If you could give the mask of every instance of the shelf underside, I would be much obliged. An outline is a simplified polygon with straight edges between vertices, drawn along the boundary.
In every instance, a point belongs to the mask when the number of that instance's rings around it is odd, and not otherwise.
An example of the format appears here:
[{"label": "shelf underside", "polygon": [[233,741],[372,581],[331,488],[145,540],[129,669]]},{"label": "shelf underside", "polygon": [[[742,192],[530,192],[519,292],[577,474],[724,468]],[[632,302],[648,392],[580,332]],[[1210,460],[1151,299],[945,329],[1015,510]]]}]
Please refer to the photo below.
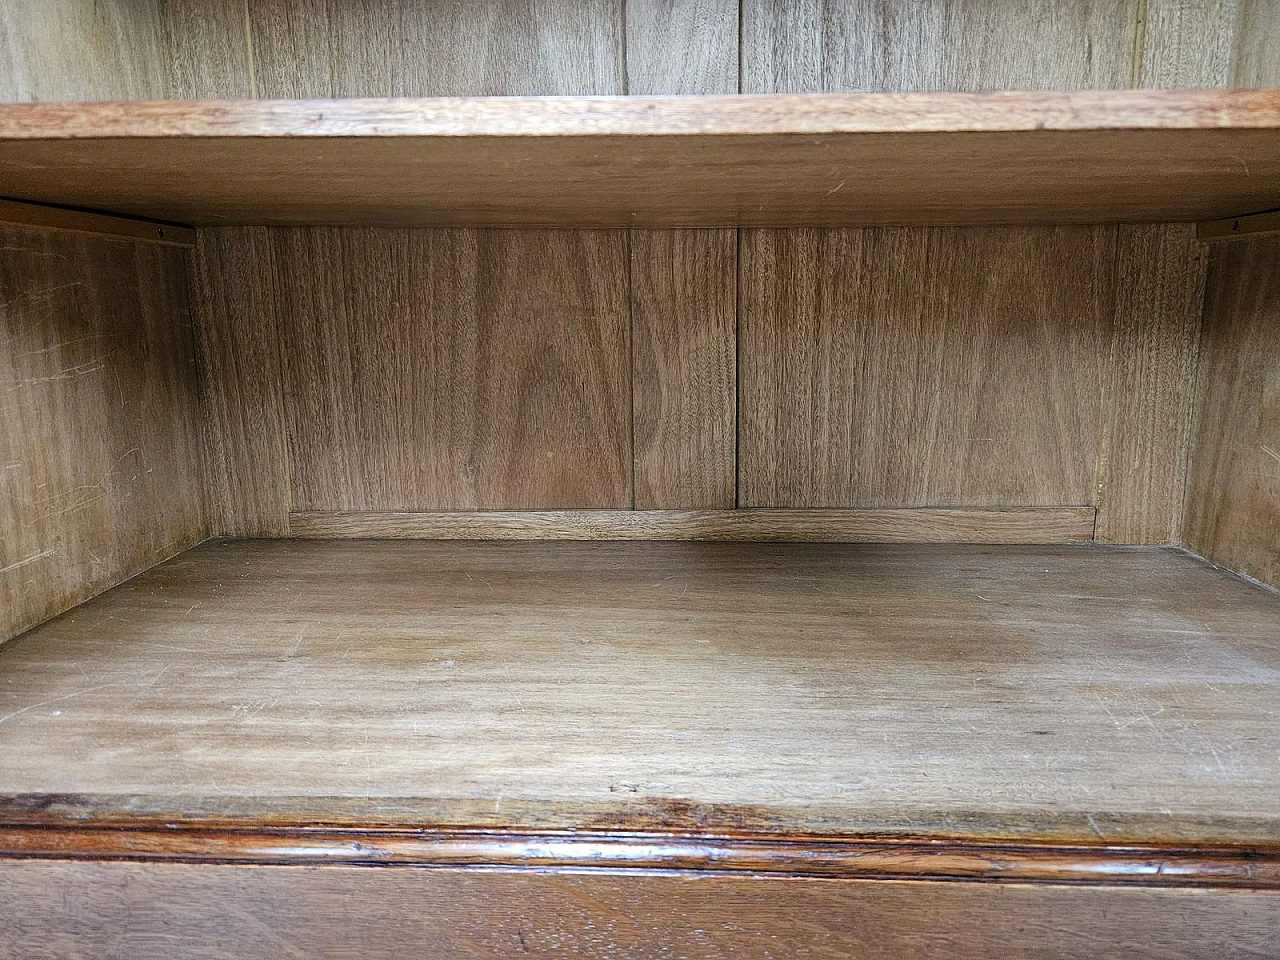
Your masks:
[{"label": "shelf underside", "polygon": [[921,834],[1004,839],[1273,842],[1280,827],[1280,597],[1176,551],[1152,548],[643,543],[505,543],[237,541],[200,546],[0,648],[0,821],[30,814],[109,820],[159,816],[183,820],[549,828],[691,828],[808,835]]},{"label": "shelf underside", "polygon": [[0,106],[0,180],[7,197],[198,225],[323,223],[328,224],[593,227],[822,226],[1208,220],[1280,207],[1280,91],[1107,91],[1058,93],[829,95],[750,97],[169,102],[121,104],[25,104]]}]

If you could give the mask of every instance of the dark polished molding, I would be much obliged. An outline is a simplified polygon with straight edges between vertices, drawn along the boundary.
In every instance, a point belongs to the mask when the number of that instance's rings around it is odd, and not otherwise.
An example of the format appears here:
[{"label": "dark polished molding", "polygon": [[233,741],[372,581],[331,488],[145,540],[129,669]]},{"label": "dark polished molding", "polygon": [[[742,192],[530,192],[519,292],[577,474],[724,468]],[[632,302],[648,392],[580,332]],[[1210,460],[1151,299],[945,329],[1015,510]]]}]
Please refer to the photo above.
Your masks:
[{"label": "dark polished molding", "polygon": [[125,823],[87,824],[32,817],[29,822],[0,824],[0,859],[39,858],[273,865],[406,865],[490,868],[590,869],[768,874],[855,879],[942,879],[995,881],[1280,889],[1280,842],[1266,847],[1195,846],[985,842],[930,836],[826,839],[813,837],[700,835],[694,832],[542,831],[492,829],[312,826],[304,824],[191,823],[138,819]]}]

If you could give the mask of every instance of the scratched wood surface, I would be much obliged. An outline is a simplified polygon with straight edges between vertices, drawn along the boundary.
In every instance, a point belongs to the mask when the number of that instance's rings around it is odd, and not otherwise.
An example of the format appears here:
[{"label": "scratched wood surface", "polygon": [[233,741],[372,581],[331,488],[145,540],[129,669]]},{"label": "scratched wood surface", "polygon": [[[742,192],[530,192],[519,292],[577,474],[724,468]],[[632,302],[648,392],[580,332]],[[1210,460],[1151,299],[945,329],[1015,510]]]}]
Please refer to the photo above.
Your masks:
[{"label": "scratched wood surface", "polygon": [[0,648],[0,761],[9,794],[171,796],[170,816],[217,806],[259,812],[286,797],[293,818],[361,811],[365,821],[395,820],[396,812],[435,803],[437,823],[521,817],[521,806],[543,822],[591,818],[624,823],[654,802],[743,810],[793,832],[845,832],[882,819],[923,825],[949,814],[993,835],[1060,831],[1065,817],[1086,840],[1113,816],[1127,818],[1126,834],[1252,836],[1280,825],[1280,736],[1271,720],[1280,701],[1280,597],[1180,553],[1156,548],[710,544],[316,542],[222,541],[200,546]]},{"label": "scratched wood surface", "polygon": [[196,377],[185,249],[158,243],[103,239],[35,226],[0,227],[0,641],[196,543],[205,536],[200,485]]},{"label": "scratched wood surface", "polygon": [[285,955],[389,959],[409,954],[458,957],[520,956],[559,953],[607,958],[779,958],[799,955],[830,960],[913,960],[941,956],[966,960],[1035,956],[1052,960],[1093,960],[1104,955],[1151,960],[1266,957],[1280,935],[1280,895],[1265,892],[1116,890],[1107,887],[731,877],[551,873],[334,867],[306,868],[6,861],[0,863],[0,919],[14,956],[135,960],[191,960],[235,956],[251,960]]},{"label": "scratched wood surface", "polygon": [[1188,543],[1210,559],[1280,587],[1280,236],[1214,244],[1205,303],[1202,402],[1188,509]]}]

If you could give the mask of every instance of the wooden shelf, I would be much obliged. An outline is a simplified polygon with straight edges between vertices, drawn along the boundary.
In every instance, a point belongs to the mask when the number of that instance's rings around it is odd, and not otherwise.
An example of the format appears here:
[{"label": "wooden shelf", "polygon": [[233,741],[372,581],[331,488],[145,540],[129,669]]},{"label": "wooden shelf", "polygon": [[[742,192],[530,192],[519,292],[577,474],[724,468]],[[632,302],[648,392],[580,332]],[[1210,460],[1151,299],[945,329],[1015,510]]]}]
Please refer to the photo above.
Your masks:
[{"label": "wooden shelf", "polygon": [[[510,543],[241,541],[204,544],[0,648],[1,845],[80,844],[95,825],[134,826],[93,840],[118,854],[160,848],[188,858],[210,850],[206,834],[175,835],[173,824],[446,830],[455,856],[502,859],[515,849],[458,838],[469,831],[535,833],[570,861],[591,851],[554,848],[565,831],[681,831],[732,838],[952,839],[956,844],[1163,845],[1273,846],[1279,827],[1280,598],[1178,551],[1157,548],[649,543]],[[315,857],[361,859],[350,840],[314,835]],[[243,856],[288,858],[289,843],[259,838]],[[762,850],[728,846],[717,856],[756,870]],[[618,838],[610,856],[664,857]],[[440,857],[414,833],[402,856]],[[947,872],[928,857],[892,869]],[[845,847],[822,854],[854,870]],[[1261,860],[1249,867],[1254,885],[1268,878]],[[1032,867],[1009,852],[1011,876]],[[997,870],[969,861],[951,870]]]},{"label": "wooden shelf", "polygon": [[530,98],[18,104],[0,106],[0,181],[9,198],[112,212],[194,225],[319,223],[334,224],[591,227],[664,226],[813,226],[1196,220],[1232,217],[1280,206],[1280,91],[1200,90],[969,94],[903,94],[657,98]]}]

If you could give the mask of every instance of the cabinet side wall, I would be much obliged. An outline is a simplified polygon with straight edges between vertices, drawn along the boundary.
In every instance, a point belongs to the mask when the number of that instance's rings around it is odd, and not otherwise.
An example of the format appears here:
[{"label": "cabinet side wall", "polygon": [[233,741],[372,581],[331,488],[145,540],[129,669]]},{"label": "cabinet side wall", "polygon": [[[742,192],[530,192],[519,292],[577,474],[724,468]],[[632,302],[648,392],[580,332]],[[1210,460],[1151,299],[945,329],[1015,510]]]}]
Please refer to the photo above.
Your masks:
[{"label": "cabinet side wall", "polygon": [[1204,315],[1202,398],[1188,507],[1188,546],[1211,560],[1280,588],[1280,236],[1215,244],[1212,248]]},{"label": "cabinet side wall", "polygon": [[0,639],[8,638],[197,543],[205,537],[199,465],[196,371],[186,250],[142,242],[95,239],[58,231],[0,227]]}]

